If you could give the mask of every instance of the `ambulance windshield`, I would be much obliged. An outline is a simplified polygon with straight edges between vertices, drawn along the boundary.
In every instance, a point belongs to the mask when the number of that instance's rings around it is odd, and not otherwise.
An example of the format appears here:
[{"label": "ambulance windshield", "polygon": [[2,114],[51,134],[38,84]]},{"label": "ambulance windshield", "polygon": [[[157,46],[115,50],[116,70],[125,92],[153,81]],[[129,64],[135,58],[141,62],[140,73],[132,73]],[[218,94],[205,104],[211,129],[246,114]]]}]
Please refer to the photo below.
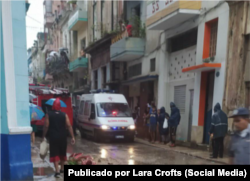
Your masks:
[{"label": "ambulance windshield", "polygon": [[129,108],[128,104],[124,103],[97,103],[97,111],[98,117],[132,117],[131,114],[131,112]]}]

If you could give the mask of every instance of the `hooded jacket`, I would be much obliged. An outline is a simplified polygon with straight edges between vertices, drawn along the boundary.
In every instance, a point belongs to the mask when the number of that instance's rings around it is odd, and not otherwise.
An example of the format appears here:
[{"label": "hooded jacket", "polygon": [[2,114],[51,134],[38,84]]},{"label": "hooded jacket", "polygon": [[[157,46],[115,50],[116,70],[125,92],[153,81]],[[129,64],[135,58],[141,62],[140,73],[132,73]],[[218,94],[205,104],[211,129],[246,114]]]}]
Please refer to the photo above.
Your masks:
[{"label": "hooded jacket", "polygon": [[169,126],[174,127],[178,126],[180,122],[181,119],[180,112],[179,110],[173,102],[170,103],[171,109],[171,115],[168,122],[169,122]]},{"label": "hooded jacket", "polygon": [[165,118],[166,114],[165,109],[163,106],[160,110],[160,114],[158,120],[159,124],[162,125],[163,125]]},{"label": "hooded jacket", "polygon": [[221,110],[221,107],[219,103],[217,103],[214,107],[214,112],[215,112],[213,116],[212,117],[212,121],[211,126],[210,133],[213,134],[213,138],[225,137],[224,136],[226,135],[228,128],[228,118],[226,114]]}]

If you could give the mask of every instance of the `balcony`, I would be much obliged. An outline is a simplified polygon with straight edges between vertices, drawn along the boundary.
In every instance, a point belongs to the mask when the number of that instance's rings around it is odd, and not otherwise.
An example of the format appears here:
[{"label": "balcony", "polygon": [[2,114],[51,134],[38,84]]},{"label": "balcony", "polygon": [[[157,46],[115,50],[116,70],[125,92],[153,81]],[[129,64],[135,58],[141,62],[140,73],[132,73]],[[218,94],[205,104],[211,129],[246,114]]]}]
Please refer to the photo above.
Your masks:
[{"label": "balcony", "polygon": [[173,27],[199,15],[200,13],[201,5],[202,1],[190,1],[184,0],[186,1],[172,0],[168,0],[166,1],[152,1],[148,3],[147,8],[147,19],[146,24],[148,29],[151,30],[165,30],[169,28]]},{"label": "balcony", "polygon": [[53,15],[52,17],[52,14],[46,14],[44,17],[44,26],[48,28],[50,28],[53,24],[55,19]]},{"label": "balcony", "polygon": [[128,37],[122,36],[121,32],[120,34],[116,35],[112,40],[112,44],[110,48],[110,53],[111,61],[120,61],[122,62],[135,60],[139,58],[144,55],[145,49],[145,40],[144,38],[136,37]]},{"label": "balcony", "polygon": [[82,68],[87,68],[88,66],[88,59],[83,57],[81,57],[74,60],[75,61],[70,62],[69,67],[70,72],[77,72],[82,70]]},{"label": "balcony", "polygon": [[81,10],[78,9],[70,19],[68,23],[68,29],[71,30],[77,31],[78,30],[83,26],[87,26],[87,22],[88,20],[87,15],[87,11]]}]

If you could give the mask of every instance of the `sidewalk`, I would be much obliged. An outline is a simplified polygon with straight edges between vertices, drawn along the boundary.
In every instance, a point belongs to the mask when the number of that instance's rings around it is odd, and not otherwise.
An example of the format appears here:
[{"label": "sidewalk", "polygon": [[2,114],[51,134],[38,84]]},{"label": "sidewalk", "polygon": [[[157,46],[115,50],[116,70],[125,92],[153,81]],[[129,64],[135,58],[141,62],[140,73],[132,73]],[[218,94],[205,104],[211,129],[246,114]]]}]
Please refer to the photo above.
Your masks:
[{"label": "sidewalk", "polygon": [[160,144],[158,143],[152,144],[147,141],[148,140],[144,140],[140,138],[136,138],[135,141],[139,143],[149,145],[155,147],[164,149],[168,151],[172,151],[183,154],[191,156],[202,159],[210,161],[221,164],[225,164],[227,165],[229,161],[229,158],[227,157],[222,158],[214,159],[209,158],[210,155],[208,151],[206,151],[198,150],[181,146],[177,146],[173,148],[169,147],[167,143],[167,145]]},{"label": "sidewalk", "polygon": [[62,178],[57,178],[57,180],[54,176],[54,166],[49,161],[48,156],[46,157],[44,161],[40,158],[39,152],[39,148],[35,145],[35,146],[31,148],[32,159],[33,165],[33,177],[35,181],[61,181],[63,180],[63,174],[61,174],[61,176]]}]

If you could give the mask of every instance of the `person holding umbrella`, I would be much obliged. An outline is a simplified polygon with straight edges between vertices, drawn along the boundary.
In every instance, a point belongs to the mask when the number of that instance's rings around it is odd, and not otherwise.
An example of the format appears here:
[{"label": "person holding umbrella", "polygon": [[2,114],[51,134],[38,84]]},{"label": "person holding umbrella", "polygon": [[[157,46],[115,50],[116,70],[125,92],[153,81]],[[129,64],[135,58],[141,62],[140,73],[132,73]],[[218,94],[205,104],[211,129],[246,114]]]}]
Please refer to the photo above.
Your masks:
[{"label": "person holding umbrella", "polygon": [[[29,105],[30,109],[30,113],[31,121],[35,120],[38,121],[36,120],[41,120],[44,116],[45,115],[43,111],[42,112],[42,108],[34,104],[31,103],[31,101]],[[32,139],[32,143],[34,146],[35,142],[35,134],[37,131],[37,126],[35,124],[31,124],[32,130],[31,137]]]},{"label": "person holding umbrella", "polygon": [[[71,143],[75,145],[75,140],[72,127],[70,123],[68,115],[62,112],[61,111],[61,107],[66,107],[66,104],[58,98],[54,99],[50,99],[45,103],[52,106],[52,111],[48,112],[46,116],[44,127],[43,138],[44,139],[47,133],[48,132],[49,132],[50,156],[50,162],[54,163],[56,174],[55,172],[55,177],[58,178],[60,177],[60,173],[64,173],[64,164],[67,159],[66,155],[67,145],[67,129],[68,129],[72,138]],[[59,170],[59,161],[61,166],[61,170]]]}]

